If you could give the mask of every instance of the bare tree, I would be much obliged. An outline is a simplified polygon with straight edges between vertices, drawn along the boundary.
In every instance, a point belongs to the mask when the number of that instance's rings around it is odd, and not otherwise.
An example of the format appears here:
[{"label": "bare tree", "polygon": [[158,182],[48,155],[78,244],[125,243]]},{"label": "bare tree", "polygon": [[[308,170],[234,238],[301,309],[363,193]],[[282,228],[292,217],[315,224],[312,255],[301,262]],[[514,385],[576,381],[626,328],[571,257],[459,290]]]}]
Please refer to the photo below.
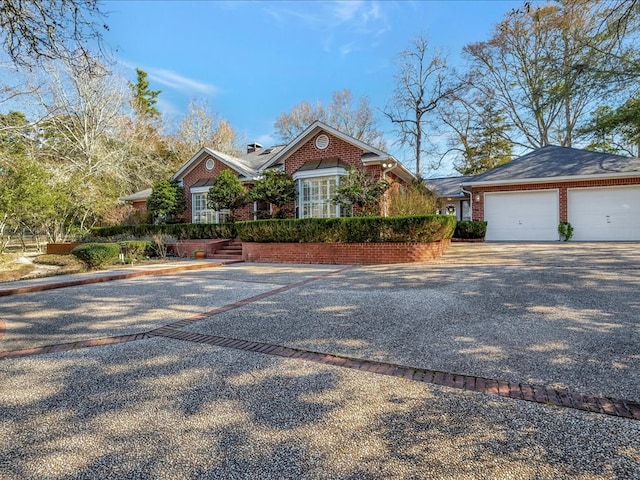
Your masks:
[{"label": "bare tree", "polygon": [[[16,65],[30,67],[39,62],[63,59],[68,62],[84,61],[87,66],[86,59],[95,59],[95,49],[100,49],[102,38],[102,30],[109,29],[103,22],[105,15],[100,9],[98,0],[3,0],[0,4],[0,38],[5,50]],[[90,55],[90,49],[94,49],[94,54]],[[92,62],[90,66],[97,65]]]},{"label": "bare tree", "polygon": [[289,112],[282,113],[276,120],[275,124],[276,132],[284,142],[288,143],[294,139],[315,121],[319,120],[323,121],[326,120],[326,114],[321,102],[317,101],[315,106],[307,102],[302,102],[293,106]]},{"label": "bare tree", "polygon": [[330,125],[344,133],[352,137],[383,150],[387,148],[383,138],[383,134],[377,127],[377,122],[373,111],[370,106],[370,101],[368,97],[360,97],[357,106],[354,103],[354,99],[351,90],[347,89],[343,89],[332,94],[332,100],[326,111],[326,122]]},{"label": "bare tree", "polygon": [[419,177],[422,173],[422,157],[426,152],[428,143],[426,139],[427,128],[430,118],[429,114],[435,110],[441,100],[451,94],[452,88],[447,81],[447,68],[445,60],[438,52],[431,53],[426,38],[422,34],[413,40],[410,49],[401,53],[398,59],[398,72],[395,78],[396,85],[391,98],[385,109],[384,113],[396,128],[401,146],[410,146],[415,157],[416,173]]},{"label": "bare tree", "polygon": [[178,129],[178,134],[174,142],[184,161],[202,147],[208,147],[221,152],[236,155],[240,154],[237,144],[237,133],[226,119],[220,117],[210,109],[207,101],[194,100],[190,102],[187,113],[180,122]]},{"label": "bare tree", "polygon": [[[536,8],[531,7],[510,12],[500,24],[489,41],[467,45],[464,50],[471,63],[470,81],[480,96],[495,99],[499,109],[505,113],[514,128],[510,139],[513,143],[530,148],[536,148],[553,143],[571,147],[573,142],[574,130],[586,112],[610,92],[613,86],[610,77],[603,72],[601,67],[605,60],[605,53],[598,54],[587,46],[586,39],[594,37],[598,20],[585,0],[568,0],[559,4],[551,4]],[[603,52],[612,50],[614,43],[611,37],[600,37],[599,44]]]},{"label": "bare tree", "polygon": [[90,178],[99,173],[108,174],[128,182],[121,168],[121,161],[125,156],[123,143],[112,141],[120,137],[126,126],[126,113],[130,94],[124,80],[109,73],[105,68],[89,70],[75,67],[73,63],[53,62],[46,65],[45,74],[48,79],[46,87],[38,92],[39,105],[46,111],[46,118],[40,125],[45,135],[42,153],[52,162],[57,164],[59,174],[80,175],[85,179]]},{"label": "bare tree", "polygon": [[316,120],[322,121],[346,134],[373,146],[382,149],[386,148],[382,133],[377,127],[377,122],[368,97],[360,97],[355,105],[353,93],[348,88],[333,93],[331,102],[326,108],[319,100],[315,106],[304,101],[292,107],[290,112],[281,114],[275,122],[275,127],[278,134],[285,142],[289,142],[295,138]]}]

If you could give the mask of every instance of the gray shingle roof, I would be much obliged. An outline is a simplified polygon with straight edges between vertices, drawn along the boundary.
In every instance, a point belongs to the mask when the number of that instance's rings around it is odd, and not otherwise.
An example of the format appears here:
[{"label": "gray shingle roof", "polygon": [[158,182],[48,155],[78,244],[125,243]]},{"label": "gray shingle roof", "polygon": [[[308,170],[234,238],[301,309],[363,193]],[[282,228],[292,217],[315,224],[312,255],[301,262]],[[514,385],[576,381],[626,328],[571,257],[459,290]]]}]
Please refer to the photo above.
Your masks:
[{"label": "gray shingle roof", "polygon": [[566,147],[553,146],[549,145],[530,152],[512,161],[464,182],[466,184],[474,184],[480,182],[512,182],[520,180],[541,179],[552,179],[557,177],[590,176],[623,176],[636,173],[640,174],[640,158],[633,158]]},{"label": "gray shingle roof", "polygon": [[274,156],[281,150],[286,146],[283,145],[280,145],[267,148],[260,148],[253,152],[246,155],[240,159],[245,164],[250,168],[256,171],[259,171],[263,165],[267,163]]},{"label": "gray shingle roof", "polygon": [[307,161],[303,166],[298,169],[298,171],[306,171],[318,169],[334,168],[339,167],[345,167],[348,165],[337,157],[331,157],[327,158]]},{"label": "gray shingle roof", "polygon": [[457,176],[455,177],[451,177],[429,178],[424,180],[424,183],[430,188],[435,191],[438,197],[459,197],[461,198],[467,196],[461,189],[461,184],[473,178],[472,176]]},{"label": "gray shingle roof", "polygon": [[122,201],[131,201],[129,202],[145,200],[150,196],[152,192],[152,188],[149,188],[142,190],[128,195],[121,198]]}]

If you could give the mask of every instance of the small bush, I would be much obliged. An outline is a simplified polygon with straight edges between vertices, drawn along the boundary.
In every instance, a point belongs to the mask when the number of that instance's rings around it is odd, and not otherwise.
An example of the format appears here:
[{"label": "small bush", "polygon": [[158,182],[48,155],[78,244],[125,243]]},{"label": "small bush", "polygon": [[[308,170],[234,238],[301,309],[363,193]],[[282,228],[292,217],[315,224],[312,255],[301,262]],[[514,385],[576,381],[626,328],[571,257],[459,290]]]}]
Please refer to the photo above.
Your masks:
[{"label": "small bush", "polygon": [[562,241],[568,241],[572,238],[574,229],[570,223],[568,222],[560,222],[559,226],[558,227],[558,232],[560,236]]},{"label": "small bush", "polygon": [[457,223],[455,231],[453,237],[463,239],[481,239],[485,238],[487,225],[487,222],[483,221],[462,221]]},{"label": "small bush", "polygon": [[142,240],[129,240],[127,241],[120,242],[121,252],[130,260],[140,260],[153,255],[152,245],[152,241]]},{"label": "small bush", "polygon": [[89,269],[98,269],[115,263],[118,261],[121,248],[119,244],[113,243],[87,243],[74,248],[70,253],[85,263]]},{"label": "small bush", "polygon": [[169,245],[177,242],[176,238],[170,235],[155,234],[152,238],[153,245],[152,246],[153,252],[153,256],[156,256],[162,259],[166,258],[168,254]]},{"label": "small bush", "polygon": [[355,217],[322,219],[318,218],[275,220],[265,220],[236,223],[238,238],[243,241],[252,242],[300,242],[304,243],[317,242],[361,243],[368,242],[432,242],[451,237],[454,230],[456,221],[454,217],[443,215],[426,215],[422,216],[392,217]]}]

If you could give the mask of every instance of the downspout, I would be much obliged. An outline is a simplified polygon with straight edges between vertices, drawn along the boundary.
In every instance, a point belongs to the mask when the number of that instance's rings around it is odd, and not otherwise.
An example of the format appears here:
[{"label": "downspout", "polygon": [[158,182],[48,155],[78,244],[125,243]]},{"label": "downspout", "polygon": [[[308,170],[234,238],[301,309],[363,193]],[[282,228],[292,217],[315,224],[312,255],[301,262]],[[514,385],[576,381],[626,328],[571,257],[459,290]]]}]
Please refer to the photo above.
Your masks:
[{"label": "downspout", "polygon": [[470,203],[470,207],[469,205],[470,211],[471,222],[472,220],[473,222],[473,197],[472,192],[465,190],[461,183],[460,187],[462,192],[469,195]]},{"label": "downspout", "polygon": [[[386,174],[396,167],[398,163],[394,160],[391,160],[390,163],[383,162],[381,165],[383,167],[382,174],[382,180],[386,180]],[[383,217],[387,217],[388,211],[388,192],[385,192],[384,194]],[[385,168],[386,164],[388,166]]]}]

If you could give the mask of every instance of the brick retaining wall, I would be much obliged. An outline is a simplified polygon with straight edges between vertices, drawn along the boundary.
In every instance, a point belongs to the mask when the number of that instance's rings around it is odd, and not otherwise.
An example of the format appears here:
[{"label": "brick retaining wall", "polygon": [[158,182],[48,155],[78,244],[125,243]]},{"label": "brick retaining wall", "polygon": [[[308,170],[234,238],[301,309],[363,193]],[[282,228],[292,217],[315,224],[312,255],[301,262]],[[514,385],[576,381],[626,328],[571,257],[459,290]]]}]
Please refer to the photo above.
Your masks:
[{"label": "brick retaining wall", "polygon": [[451,242],[448,238],[437,242],[427,243],[269,243],[243,242],[243,259],[247,261],[258,262],[291,263],[320,264],[385,264],[423,262],[435,259],[442,255]]},{"label": "brick retaining wall", "polygon": [[46,249],[46,253],[49,254],[65,255],[69,255],[74,248],[84,243],[72,242],[65,242],[63,243],[47,243]]}]

